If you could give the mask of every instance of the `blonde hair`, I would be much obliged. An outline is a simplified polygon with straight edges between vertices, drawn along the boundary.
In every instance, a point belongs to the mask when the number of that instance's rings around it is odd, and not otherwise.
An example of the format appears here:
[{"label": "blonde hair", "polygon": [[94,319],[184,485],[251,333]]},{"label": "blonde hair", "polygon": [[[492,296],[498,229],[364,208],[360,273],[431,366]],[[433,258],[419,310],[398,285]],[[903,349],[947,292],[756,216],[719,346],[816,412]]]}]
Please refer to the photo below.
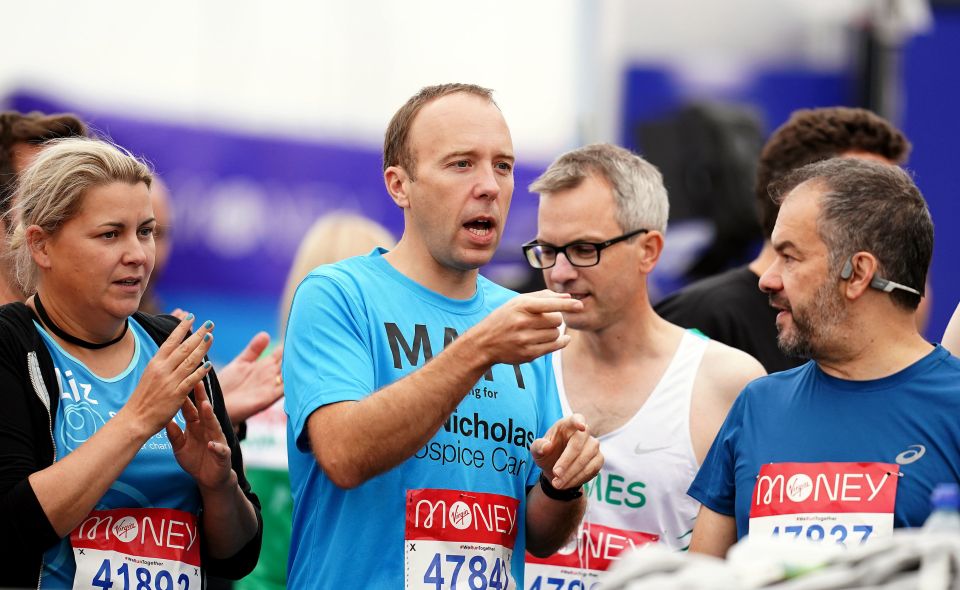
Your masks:
[{"label": "blonde hair", "polygon": [[331,213],[318,219],[307,232],[301,241],[288,274],[281,305],[281,320],[280,327],[281,339],[285,334],[287,321],[294,294],[301,281],[317,266],[336,262],[353,256],[365,254],[375,247],[391,248],[397,243],[392,234],[380,224],[361,216],[348,213]]},{"label": "blonde hair", "polygon": [[32,164],[19,175],[17,188],[14,194],[15,203],[9,213],[14,228],[9,239],[10,252],[15,262],[16,277],[26,296],[35,293],[38,277],[38,271],[26,240],[26,229],[36,224],[49,236],[80,211],[84,196],[89,189],[118,182],[134,185],[143,182],[149,189],[153,177],[149,167],[123,148],[101,140],[82,138],[69,138],[48,142]]}]

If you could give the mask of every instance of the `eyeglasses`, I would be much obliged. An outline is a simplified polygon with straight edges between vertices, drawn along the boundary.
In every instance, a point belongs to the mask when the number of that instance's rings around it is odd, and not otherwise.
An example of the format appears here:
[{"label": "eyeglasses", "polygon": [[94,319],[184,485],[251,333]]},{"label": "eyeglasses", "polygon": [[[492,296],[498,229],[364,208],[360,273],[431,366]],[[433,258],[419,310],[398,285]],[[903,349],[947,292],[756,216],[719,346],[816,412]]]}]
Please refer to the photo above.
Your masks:
[{"label": "eyeglasses", "polygon": [[[911,287],[874,275],[870,283],[870,287],[882,291],[886,293],[890,293],[896,289],[900,289],[905,291],[922,297],[922,294],[917,290]],[[853,274],[852,256],[845,263],[840,274],[841,279],[848,280]]]},{"label": "eyeglasses", "polygon": [[563,246],[555,246],[538,243],[535,239],[521,246],[528,263],[535,269],[547,269],[553,267],[556,263],[558,254],[563,254],[571,265],[577,267],[589,267],[597,265],[600,260],[600,252],[605,249],[617,243],[643,233],[648,233],[649,229],[638,229],[603,242],[598,243],[579,241],[569,243]]}]

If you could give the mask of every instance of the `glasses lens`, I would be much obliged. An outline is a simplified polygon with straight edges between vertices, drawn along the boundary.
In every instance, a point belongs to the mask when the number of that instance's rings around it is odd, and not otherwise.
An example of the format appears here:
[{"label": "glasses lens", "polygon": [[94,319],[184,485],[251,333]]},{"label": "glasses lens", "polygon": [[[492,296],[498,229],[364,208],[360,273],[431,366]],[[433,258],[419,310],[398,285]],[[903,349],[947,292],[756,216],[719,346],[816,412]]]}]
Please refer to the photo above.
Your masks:
[{"label": "glasses lens", "polygon": [[566,254],[571,264],[577,266],[591,266],[597,264],[599,252],[596,245],[591,243],[578,243],[569,245],[566,249]]},{"label": "glasses lens", "polygon": [[546,268],[552,266],[555,261],[555,251],[551,248],[540,245],[533,245],[526,249],[526,255],[528,262],[532,267],[540,269]]}]

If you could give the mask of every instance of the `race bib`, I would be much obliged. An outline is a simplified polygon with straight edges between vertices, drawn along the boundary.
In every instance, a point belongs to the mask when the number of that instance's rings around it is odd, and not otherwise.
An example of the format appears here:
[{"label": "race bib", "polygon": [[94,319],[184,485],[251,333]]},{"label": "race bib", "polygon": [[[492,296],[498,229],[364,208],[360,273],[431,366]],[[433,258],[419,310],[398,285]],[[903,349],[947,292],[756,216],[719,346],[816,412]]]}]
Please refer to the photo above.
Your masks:
[{"label": "race bib", "polygon": [[438,590],[458,588],[476,590],[512,590],[516,584],[511,572],[512,556],[517,534],[519,500],[498,494],[473,493],[440,489],[408,490],[406,506],[405,551],[405,588]]},{"label": "race bib", "polygon": [[899,465],[884,463],[781,463],[762,466],[755,486],[751,504],[749,530],[750,536],[784,536],[847,545],[865,544],[877,539],[891,536],[893,531],[893,516],[899,473]]},{"label": "race bib", "polygon": [[577,537],[556,553],[546,558],[539,558],[526,553],[525,583],[527,590],[591,590],[599,587],[598,582],[600,575],[619,559],[621,552],[659,541],[658,535],[642,532],[625,530],[591,523],[581,523],[577,533]]},{"label": "race bib", "polygon": [[74,589],[99,588],[117,590],[201,590],[200,544],[196,515],[174,509],[115,509],[102,511],[93,511],[70,535],[76,563]]}]

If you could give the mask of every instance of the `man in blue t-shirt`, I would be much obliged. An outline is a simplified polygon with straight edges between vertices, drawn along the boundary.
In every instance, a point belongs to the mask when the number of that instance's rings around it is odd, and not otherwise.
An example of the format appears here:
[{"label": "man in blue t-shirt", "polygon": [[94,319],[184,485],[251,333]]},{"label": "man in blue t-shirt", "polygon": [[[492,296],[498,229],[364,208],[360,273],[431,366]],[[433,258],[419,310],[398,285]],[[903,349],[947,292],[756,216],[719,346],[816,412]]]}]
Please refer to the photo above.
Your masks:
[{"label": "man in blue t-shirt", "polygon": [[802,167],[772,187],[782,202],[771,240],[778,257],[760,279],[760,286],[777,310],[778,345],[787,353],[813,359],[803,366],[756,380],[747,386],[735,402],[688,494],[703,503],[689,549],[720,556],[743,535],[786,536],[847,545],[866,543],[891,535],[894,527],[920,526],[929,514],[929,495],[937,483],[960,481],[960,421],[960,360],[938,345],[931,345],[918,333],[915,318],[933,248],[933,226],[925,201],[908,174],[898,167],[854,158],[836,158]]},{"label": "man in blue t-shirt", "polygon": [[288,420],[288,452],[294,511],[288,585],[298,588],[521,588],[524,548],[541,555],[556,551],[574,531],[586,505],[580,489],[603,466],[598,443],[580,415],[562,418],[548,354],[565,346],[569,338],[560,334],[561,313],[579,310],[583,304],[571,297],[546,291],[519,296],[480,277],[477,269],[490,260],[501,238],[513,190],[513,147],[508,128],[488,89],[460,83],[423,88],[394,115],[384,138],[384,179],[388,192],[404,214],[405,230],[396,248],[315,269],[299,287],[289,317],[283,364]]}]

